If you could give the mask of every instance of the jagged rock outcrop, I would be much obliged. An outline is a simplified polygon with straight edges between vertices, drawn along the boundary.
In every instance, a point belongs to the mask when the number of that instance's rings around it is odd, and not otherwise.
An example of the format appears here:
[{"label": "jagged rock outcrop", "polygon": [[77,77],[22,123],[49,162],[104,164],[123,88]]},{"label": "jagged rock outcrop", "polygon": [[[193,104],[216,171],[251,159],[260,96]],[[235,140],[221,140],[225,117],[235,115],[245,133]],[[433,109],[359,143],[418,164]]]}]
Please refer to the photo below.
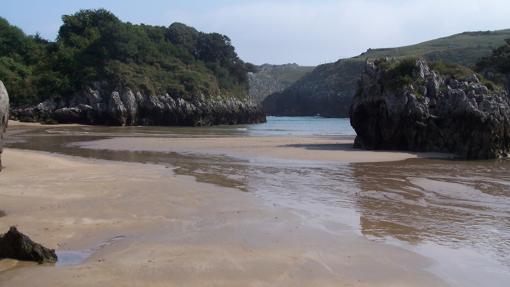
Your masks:
[{"label": "jagged rock outcrop", "polygon": [[9,99],[7,91],[2,81],[0,81],[0,172],[2,169],[2,160],[1,158],[3,150],[3,146],[4,134],[6,130],[8,124],[9,114]]},{"label": "jagged rock outcrop", "polygon": [[46,248],[39,244],[34,242],[27,236],[18,231],[16,227],[10,227],[8,232],[0,237],[0,259],[8,258],[26,261],[32,261],[40,263],[53,263],[57,262],[57,256],[54,250]]},{"label": "jagged rock outcrop", "polygon": [[57,103],[49,100],[32,107],[12,109],[12,118],[24,121],[66,123],[75,123],[99,125],[166,125],[203,126],[223,124],[240,124],[265,122],[265,115],[259,106],[247,100],[197,97],[190,100],[171,96],[167,94],[159,96],[146,94],[128,89],[110,92],[106,92],[98,83],[95,87],[90,87],[69,101]]},{"label": "jagged rock outcrop", "polygon": [[394,60],[384,59],[375,61],[368,61],[350,110],[351,124],[357,133],[355,146],[369,149],[394,149],[403,150],[449,152],[454,153],[465,159],[487,159],[507,156],[510,152],[510,102],[508,94],[503,89],[495,87],[491,90],[481,82],[478,76],[474,74],[464,77],[457,77],[450,75],[443,75],[431,69],[425,60],[398,62]]}]

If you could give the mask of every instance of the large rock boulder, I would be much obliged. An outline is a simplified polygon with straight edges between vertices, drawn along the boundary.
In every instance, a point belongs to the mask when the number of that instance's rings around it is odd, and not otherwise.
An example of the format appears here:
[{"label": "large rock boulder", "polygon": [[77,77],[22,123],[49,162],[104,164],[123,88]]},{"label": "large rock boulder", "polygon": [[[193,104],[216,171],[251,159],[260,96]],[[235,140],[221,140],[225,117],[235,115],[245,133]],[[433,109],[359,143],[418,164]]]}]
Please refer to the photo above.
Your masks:
[{"label": "large rock boulder", "polygon": [[360,81],[358,91],[353,100],[350,111],[351,124],[357,133],[355,146],[368,149],[387,149],[447,152],[454,153],[465,159],[488,159],[508,156],[510,149],[510,115],[509,96],[504,90],[490,83],[482,82],[476,74],[467,72],[464,68],[433,64],[431,68],[425,60],[402,60],[381,59],[374,61],[368,61]]},{"label": "large rock boulder", "polygon": [[154,95],[132,90],[128,88],[111,91],[96,82],[93,87],[89,87],[66,102],[58,102],[46,101],[35,106],[11,109],[11,118],[31,122],[62,123],[98,124],[107,125],[167,125],[190,126],[205,126],[223,124],[241,124],[265,122],[266,118],[261,106],[248,100],[231,98],[197,96],[190,99],[185,99],[181,97],[167,94],[161,95]]},{"label": "large rock boulder", "polygon": [[9,99],[7,91],[2,81],[0,81],[0,172],[2,169],[2,162],[1,157],[3,149],[3,142],[4,134],[6,131],[7,126],[9,117]]},{"label": "large rock boulder", "polygon": [[54,250],[46,248],[39,244],[34,242],[27,236],[18,231],[16,227],[11,227],[8,232],[0,237],[0,259],[7,258],[26,261],[32,261],[40,263],[53,263],[57,262],[57,256]]}]

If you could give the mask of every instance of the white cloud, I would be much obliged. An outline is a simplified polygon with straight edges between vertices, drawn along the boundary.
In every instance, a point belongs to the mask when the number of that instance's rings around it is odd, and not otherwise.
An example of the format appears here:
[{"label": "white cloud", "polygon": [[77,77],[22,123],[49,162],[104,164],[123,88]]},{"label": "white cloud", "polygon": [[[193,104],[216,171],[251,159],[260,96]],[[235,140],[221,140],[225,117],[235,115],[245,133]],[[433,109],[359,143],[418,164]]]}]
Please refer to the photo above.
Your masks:
[{"label": "white cloud", "polygon": [[21,0],[4,0],[1,14],[29,33],[41,32],[43,36],[52,39],[56,36],[60,23],[59,18],[62,14],[72,13],[82,8],[96,8],[103,7],[110,10],[125,21],[166,26],[175,21],[180,21],[207,32],[218,32],[229,35],[242,59],[256,63],[280,63],[295,62],[302,64],[314,65],[356,55],[369,48],[390,47],[412,44],[465,31],[505,29],[510,27],[510,0],[317,0],[313,1],[297,0],[217,0],[213,1],[199,0],[182,1],[178,0],[113,0],[109,1],[95,0],[68,1],[60,0],[37,1]]},{"label": "white cloud", "polygon": [[398,46],[414,43],[469,30],[484,30],[509,28],[510,3],[506,0],[447,0],[409,1],[343,0],[345,1],[268,1],[246,2],[238,4],[227,4],[206,10],[194,11],[185,10],[173,11],[168,14],[168,21],[174,20],[184,22],[206,31],[216,31],[229,35],[243,59],[257,63],[269,62],[276,63],[297,62],[301,64],[317,64],[355,55],[369,48]]}]

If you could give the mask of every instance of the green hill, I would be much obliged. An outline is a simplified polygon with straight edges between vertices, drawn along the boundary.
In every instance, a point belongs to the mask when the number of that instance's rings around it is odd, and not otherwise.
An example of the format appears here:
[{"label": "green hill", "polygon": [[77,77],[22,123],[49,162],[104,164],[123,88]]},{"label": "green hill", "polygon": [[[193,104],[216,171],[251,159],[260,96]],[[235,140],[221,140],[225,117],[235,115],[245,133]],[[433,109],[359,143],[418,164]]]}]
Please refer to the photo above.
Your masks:
[{"label": "green hill", "polygon": [[265,111],[270,115],[303,116],[320,115],[332,117],[347,117],[351,100],[357,87],[357,82],[362,71],[366,60],[372,58],[393,57],[397,58],[414,57],[423,57],[431,61],[441,60],[445,62],[459,64],[470,67],[474,67],[481,57],[489,56],[493,50],[504,44],[506,39],[510,38],[510,29],[504,30],[480,32],[467,32],[414,45],[396,48],[372,49],[356,57],[340,60],[336,62],[319,66],[313,71],[282,92],[273,94],[266,98],[263,103]]}]

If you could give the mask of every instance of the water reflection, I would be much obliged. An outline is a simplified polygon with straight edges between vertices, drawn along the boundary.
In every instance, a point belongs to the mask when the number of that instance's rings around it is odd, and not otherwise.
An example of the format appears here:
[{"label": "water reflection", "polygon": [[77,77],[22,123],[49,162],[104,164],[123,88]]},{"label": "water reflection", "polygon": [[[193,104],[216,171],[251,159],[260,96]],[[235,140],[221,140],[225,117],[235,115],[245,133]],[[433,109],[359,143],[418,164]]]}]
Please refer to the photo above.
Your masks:
[{"label": "water reflection", "polygon": [[[15,148],[51,152],[74,156],[97,159],[130,162],[160,164],[172,167],[177,174],[194,176],[199,181],[206,182],[228,187],[233,187],[245,190],[242,178],[236,178],[230,175],[238,173],[245,174],[241,172],[246,166],[243,161],[235,160],[222,156],[199,156],[190,154],[166,153],[139,151],[121,151],[86,149],[78,147],[74,143],[104,139],[114,136],[131,136],[130,131],[134,131],[132,136],[144,136],[143,132],[132,127],[128,128],[116,127],[112,128],[104,127],[77,127],[72,128],[38,129],[34,130],[28,129],[21,131],[15,128],[9,136],[6,146]],[[152,135],[158,135],[157,129],[150,129]],[[177,136],[174,134],[165,134],[165,136]]]},{"label": "water reflection", "polygon": [[427,252],[431,254],[441,246],[450,250],[467,249],[490,259],[494,258],[506,266],[510,266],[510,160],[469,162],[420,159],[388,163],[332,164],[306,161],[263,160],[249,161],[229,157],[140,151],[101,150],[85,149],[69,144],[117,136],[126,137],[135,137],[230,136],[243,133],[237,129],[201,129],[152,127],[148,128],[74,127],[75,128],[31,129],[11,129],[8,146],[20,148],[62,153],[69,155],[109,160],[163,164],[173,168],[177,174],[191,175],[201,181],[248,191],[263,199],[269,204],[290,208],[310,223],[335,231],[328,223],[335,222],[345,225],[369,238],[385,240],[391,238],[419,248],[427,247]]},{"label": "water reflection", "polygon": [[488,253],[510,267],[510,162],[506,160],[471,162],[418,159],[395,163],[353,164],[353,178],[358,183],[360,191],[355,198],[360,215],[361,232],[367,236],[379,238],[392,237],[414,244],[418,244],[426,241],[458,248],[469,245],[482,253]]}]

